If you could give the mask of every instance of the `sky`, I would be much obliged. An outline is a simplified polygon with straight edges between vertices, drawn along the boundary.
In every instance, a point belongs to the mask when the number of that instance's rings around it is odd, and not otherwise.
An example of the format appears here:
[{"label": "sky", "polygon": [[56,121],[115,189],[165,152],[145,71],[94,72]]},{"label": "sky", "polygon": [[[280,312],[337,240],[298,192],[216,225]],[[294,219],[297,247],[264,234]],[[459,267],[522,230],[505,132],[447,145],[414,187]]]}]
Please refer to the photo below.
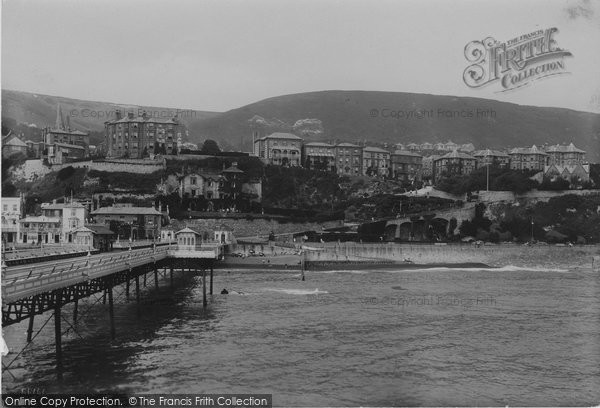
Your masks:
[{"label": "sky", "polygon": [[[365,90],[421,93],[486,98],[527,105],[560,107],[600,113],[600,2],[596,0],[413,0],[143,0],[3,0],[1,14],[1,88],[75,98],[118,103],[216,111],[224,111],[278,95],[325,90]],[[498,83],[479,88],[469,88],[463,80],[463,72],[469,64],[464,55],[465,46],[472,41],[492,37],[501,42],[551,26],[559,29],[554,38],[560,48],[570,51],[573,55],[564,59],[566,74],[549,77],[513,91],[502,92]]]}]

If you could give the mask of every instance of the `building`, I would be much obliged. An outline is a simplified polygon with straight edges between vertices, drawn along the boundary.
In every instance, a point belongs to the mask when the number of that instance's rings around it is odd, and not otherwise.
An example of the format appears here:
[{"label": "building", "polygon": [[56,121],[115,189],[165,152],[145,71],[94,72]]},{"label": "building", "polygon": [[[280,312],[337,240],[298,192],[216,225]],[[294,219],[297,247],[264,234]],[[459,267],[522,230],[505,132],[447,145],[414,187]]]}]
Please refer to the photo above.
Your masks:
[{"label": "building", "polygon": [[217,225],[214,229],[214,241],[225,245],[230,244],[235,244],[236,242],[235,238],[233,234],[233,230],[227,226],[223,224]]},{"label": "building", "polygon": [[[420,145],[420,149],[423,150],[433,150],[434,147],[433,144],[429,143],[430,142],[425,142]],[[405,150],[403,149],[398,149],[401,150]]]},{"label": "building", "polygon": [[376,147],[365,147],[363,150],[363,175],[388,177],[390,174],[389,170],[390,168],[390,152],[386,150]]},{"label": "building", "polygon": [[89,133],[77,130],[71,128],[69,116],[63,117],[61,106],[58,104],[56,122],[53,128],[47,127],[42,130],[42,147],[41,158],[46,160],[52,164],[62,164],[77,159],[81,159],[89,157]]},{"label": "building", "polygon": [[442,156],[436,155],[432,155],[430,156],[423,157],[422,162],[422,178],[425,179],[431,179],[433,176],[433,162],[438,158]]},{"label": "building", "polygon": [[60,243],[61,233],[61,217],[49,217],[41,215],[43,216],[28,216],[20,220],[19,242],[29,244],[39,244]]},{"label": "building", "polygon": [[22,195],[18,197],[2,197],[1,200],[2,209],[1,216],[1,224],[2,244],[4,245],[17,243],[19,238],[20,228],[19,220],[24,216],[24,198]]},{"label": "building", "polygon": [[392,177],[398,180],[405,181],[411,181],[420,180],[423,166],[423,157],[416,153],[403,150],[397,150],[391,154],[391,165]]},{"label": "building", "polygon": [[245,173],[237,167],[237,162],[233,162],[231,166],[227,168],[222,171],[222,180],[220,188],[220,194],[223,199],[237,200],[241,197],[242,193],[242,187]]},{"label": "building", "polygon": [[152,207],[135,207],[130,204],[115,204],[110,207],[102,207],[92,212],[91,215],[94,223],[108,225],[113,232],[117,233],[119,237],[134,239],[151,239],[160,237],[160,232],[162,213]]},{"label": "building", "polygon": [[27,144],[15,135],[10,133],[2,138],[2,158],[7,158],[12,155],[16,154],[21,153],[27,157],[27,152],[28,148]]},{"label": "building", "polygon": [[502,168],[507,168],[510,164],[510,159],[508,154],[504,152],[490,149],[476,151],[472,154],[477,160],[477,167],[493,166],[495,165]]},{"label": "building", "polygon": [[254,154],[268,164],[284,166],[301,166],[301,151],[303,139],[291,133],[276,132],[269,135],[254,140]]},{"label": "building", "polygon": [[460,176],[469,174],[476,169],[477,164],[477,160],[476,158],[465,153],[454,150],[454,151],[446,154],[433,160],[433,180],[435,184],[442,176]]},{"label": "building", "polygon": [[161,154],[178,154],[177,142],[181,137],[181,128],[176,114],[171,118],[157,118],[150,116],[144,111],[141,116],[135,116],[132,111],[122,118],[121,113],[118,109],[115,113],[115,119],[105,122],[105,148],[107,157],[116,158],[141,158]]},{"label": "building", "polygon": [[[179,193],[180,197],[194,198],[202,196],[206,198],[210,195],[210,198],[219,198],[218,195],[219,190],[218,187],[221,180],[220,176],[217,174],[202,174],[195,172],[178,177],[179,179]],[[208,186],[210,183],[211,194],[207,194]]]},{"label": "building", "polygon": [[578,164],[584,163],[585,159],[585,154],[586,152],[576,147],[571,142],[568,146],[558,145],[554,145],[547,148],[546,152],[549,156],[549,165],[564,166],[574,166]]},{"label": "building", "polygon": [[54,199],[52,203],[42,203],[41,206],[42,216],[50,218],[57,218],[60,220],[61,228],[59,242],[72,243],[73,239],[72,232],[77,229],[84,226],[88,213],[87,207],[77,202],[58,203]]},{"label": "building", "polygon": [[202,239],[200,233],[191,229],[191,228],[187,227],[174,233],[178,245],[178,249],[189,250],[195,250],[197,243],[200,244]]},{"label": "building", "polygon": [[93,232],[93,247],[102,251],[111,251],[113,248],[113,244],[115,240],[116,234],[107,227],[107,226],[99,224],[86,224],[85,227]]},{"label": "building", "polygon": [[303,167],[313,170],[322,170],[331,172],[335,172],[336,162],[335,147],[331,144],[319,142],[311,142],[303,145]]},{"label": "building", "polygon": [[85,247],[89,249],[94,249],[94,241],[93,237],[94,235],[94,231],[84,226],[82,226],[72,231],[73,241],[72,241],[75,245]]},{"label": "building", "polygon": [[557,165],[553,164],[545,167],[543,176],[553,181],[559,178],[565,179],[566,180],[573,184],[578,184],[590,181],[590,168],[589,164],[575,163],[577,164],[565,165]]},{"label": "building", "polygon": [[510,168],[516,170],[530,170],[543,171],[548,164],[549,155],[534,145],[530,148],[514,148],[509,152],[510,164]]},{"label": "building", "polygon": [[357,176],[362,174],[362,161],[363,157],[362,148],[357,145],[349,143],[337,143],[334,148],[335,156],[335,160],[336,164],[335,167],[339,175],[348,175]]}]

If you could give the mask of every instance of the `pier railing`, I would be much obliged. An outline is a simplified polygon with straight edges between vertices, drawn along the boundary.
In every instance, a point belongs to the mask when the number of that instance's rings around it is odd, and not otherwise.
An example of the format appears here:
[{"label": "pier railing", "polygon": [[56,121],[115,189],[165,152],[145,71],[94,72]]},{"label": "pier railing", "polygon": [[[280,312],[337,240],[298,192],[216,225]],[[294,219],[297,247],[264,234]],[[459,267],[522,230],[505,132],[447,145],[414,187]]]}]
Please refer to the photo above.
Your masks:
[{"label": "pier railing", "polygon": [[41,293],[68,286],[121,271],[125,268],[133,268],[148,263],[164,259],[167,255],[168,247],[162,246],[154,249],[149,248],[113,253],[107,253],[77,257],[52,263],[34,264],[10,267],[3,266],[2,283],[3,301],[7,303],[17,299]]}]

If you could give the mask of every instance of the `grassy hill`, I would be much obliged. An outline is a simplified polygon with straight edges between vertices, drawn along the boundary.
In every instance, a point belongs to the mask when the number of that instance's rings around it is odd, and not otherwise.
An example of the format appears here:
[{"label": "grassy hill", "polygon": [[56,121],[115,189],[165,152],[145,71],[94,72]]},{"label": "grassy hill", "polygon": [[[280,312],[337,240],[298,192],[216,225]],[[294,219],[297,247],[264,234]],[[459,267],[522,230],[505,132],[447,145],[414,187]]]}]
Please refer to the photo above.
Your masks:
[{"label": "grassy hill", "polygon": [[[71,127],[82,130],[104,132],[104,121],[114,118],[115,108],[124,111],[132,111],[136,113],[140,110],[145,110],[149,112],[158,112],[162,115],[169,116],[177,111],[177,108],[171,108],[118,104],[114,103],[83,100],[2,89],[2,120],[9,118],[19,123],[28,125],[33,124],[40,128],[55,124],[57,108],[59,102],[64,116],[70,116]],[[180,115],[181,122],[189,128],[192,121],[202,120],[220,114],[215,112],[192,110],[188,113]],[[180,108],[183,112],[185,109]]]},{"label": "grassy hill", "polygon": [[[274,130],[290,130],[296,121],[304,119],[320,119],[324,131],[308,140],[333,141],[337,139],[349,141],[369,141],[395,143],[422,142],[444,142],[450,139],[457,143],[471,142],[477,147],[497,148],[573,142],[577,146],[587,151],[589,160],[600,162],[600,115],[559,108],[525,106],[485,99],[408,93],[363,91],[322,91],[273,97],[239,108],[228,111],[220,115],[191,122],[190,132],[193,137],[210,138],[249,150],[251,145],[251,119],[256,115],[265,120],[262,127],[266,135]],[[425,110],[430,113],[421,118],[384,118],[382,114],[389,115],[391,111],[411,112]],[[494,112],[486,117],[477,117],[477,111]],[[371,112],[375,108],[379,112],[374,117]]]}]

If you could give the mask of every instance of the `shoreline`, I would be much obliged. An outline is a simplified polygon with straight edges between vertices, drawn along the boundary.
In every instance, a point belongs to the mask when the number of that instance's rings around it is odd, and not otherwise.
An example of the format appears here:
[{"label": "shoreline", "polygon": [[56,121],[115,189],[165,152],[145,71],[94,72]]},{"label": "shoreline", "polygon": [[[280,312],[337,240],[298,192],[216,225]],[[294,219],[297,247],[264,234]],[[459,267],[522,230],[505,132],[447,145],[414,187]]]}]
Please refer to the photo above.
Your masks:
[{"label": "shoreline", "polygon": [[[347,270],[354,270],[369,269],[373,270],[384,269],[400,269],[411,270],[415,269],[446,268],[454,268],[458,269],[471,268],[495,268],[488,264],[480,262],[456,262],[416,263],[398,262],[386,260],[374,261],[347,261],[307,261],[305,265],[305,271],[330,271],[342,269]],[[236,269],[253,270],[280,270],[301,271],[302,267],[300,261],[284,263],[283,259],[275,259],[278,257],[270,257],[267,259],[276,261],[267,263],[259,262],[231,262],[231,259],[223,261],[223,263],[219,264],[219,269],[228,270]]]}]

